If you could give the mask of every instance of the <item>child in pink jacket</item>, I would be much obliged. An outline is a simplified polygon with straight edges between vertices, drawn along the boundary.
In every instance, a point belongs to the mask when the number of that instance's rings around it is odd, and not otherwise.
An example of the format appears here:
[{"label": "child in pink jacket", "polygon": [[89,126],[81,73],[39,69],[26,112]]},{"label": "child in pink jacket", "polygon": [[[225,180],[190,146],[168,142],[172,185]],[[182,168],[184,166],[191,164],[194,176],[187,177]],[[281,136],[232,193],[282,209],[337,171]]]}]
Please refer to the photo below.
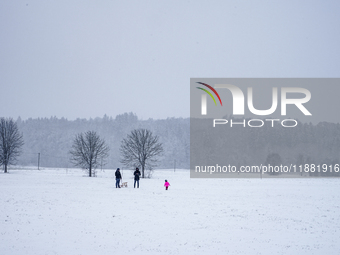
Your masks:
[{"label": "child in pink jacket", "polygon": [[166,180],[165,179],[165,184],[163,185],[167,188],[165,189],[168,190],[168,188],[170,185],[170,183]]}]

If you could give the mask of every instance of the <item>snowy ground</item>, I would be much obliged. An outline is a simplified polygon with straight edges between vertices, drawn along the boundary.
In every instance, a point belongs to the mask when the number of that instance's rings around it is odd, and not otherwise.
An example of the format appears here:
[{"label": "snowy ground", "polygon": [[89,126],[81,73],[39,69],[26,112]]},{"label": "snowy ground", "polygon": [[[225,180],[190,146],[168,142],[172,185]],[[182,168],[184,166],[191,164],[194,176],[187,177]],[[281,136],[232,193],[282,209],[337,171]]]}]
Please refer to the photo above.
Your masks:
[{"label": "snowy ground", "polygon": [[[68,254],[72,255],[81,254],[196,254],[340,254],[340,179],[190,179],[188,171],[159,170],[154,173],[153,178],[141,180],[140,189],[132,189],[132,171],[124,171],[124,178],[129,184],[128,188],[114,189],[113,171],[98,172],[98,178],[84,177],[84,173],[79,170],[46,170],[41,171],[33,170],[11,170],[9,174],[0,173],[0,254],[11,255]],[[163,188],[164,179],[168,179],[171,185],[167,192]]]}]

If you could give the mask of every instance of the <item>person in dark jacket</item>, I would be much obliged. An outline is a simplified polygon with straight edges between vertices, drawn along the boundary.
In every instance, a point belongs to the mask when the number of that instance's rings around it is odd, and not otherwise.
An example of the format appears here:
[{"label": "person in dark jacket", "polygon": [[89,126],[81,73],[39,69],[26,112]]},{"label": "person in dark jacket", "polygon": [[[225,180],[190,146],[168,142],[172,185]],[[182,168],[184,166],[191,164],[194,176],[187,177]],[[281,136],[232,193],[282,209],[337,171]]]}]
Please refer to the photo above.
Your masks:
[{"label": "person in dark jacket", "polygon": [[136,186],[136,181],[137,183],[137,188],[139,188],[139,184],[140,174],[141,174],[139,170],[139,168],[135,168],[137,169],[134,171],[134,189]]},{"label": "person in dark jacket", "polygon": [[121,179],[122,179],[122,177],[120,172],[120,168],[117,168],[116,173],[115,171],[116,183],[116,188],[121,188],[119,184]]}]

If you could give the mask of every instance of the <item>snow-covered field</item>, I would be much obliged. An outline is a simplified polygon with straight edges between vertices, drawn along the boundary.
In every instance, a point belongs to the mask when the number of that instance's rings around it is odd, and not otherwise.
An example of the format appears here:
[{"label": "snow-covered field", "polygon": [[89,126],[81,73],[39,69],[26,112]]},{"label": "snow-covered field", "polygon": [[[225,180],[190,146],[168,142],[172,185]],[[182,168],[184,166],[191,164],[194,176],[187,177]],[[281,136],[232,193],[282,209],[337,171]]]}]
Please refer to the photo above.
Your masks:
[{"label": "snow-covered field", "polygon": [[[84,177],[84,172],[74,169],[46,169],[41,171],[35,170],[10,170],[9,174],[0,173],[0,254],[8,255],[71,254],[102,254],[255,254],[340,254],[340,179],[190,179],[188,170],[159,170],[155,172],[152,179],[141,179],[139,189],[133,189],[132,171],[123,171],[124,181],[128,181],[129,188],[114,189],[114,171],[98,172],[98,178]],[[171,185],[168,191],[163,190],[164,179],[168,180]]]}]

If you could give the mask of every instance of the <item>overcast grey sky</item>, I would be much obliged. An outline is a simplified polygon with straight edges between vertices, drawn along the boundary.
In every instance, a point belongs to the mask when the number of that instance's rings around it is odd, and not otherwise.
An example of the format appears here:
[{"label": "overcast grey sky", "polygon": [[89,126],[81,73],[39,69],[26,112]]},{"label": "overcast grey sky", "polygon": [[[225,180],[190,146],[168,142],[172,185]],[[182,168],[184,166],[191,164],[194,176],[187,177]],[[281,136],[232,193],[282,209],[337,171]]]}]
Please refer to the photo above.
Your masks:
[{"label": "overcast grey sky", "polygon": [[176,117],[190,117],[190,77],[340,77],[340,1],[157,1],[45,1],[10,1],[0,0],[0,116],[26,119],[30,117],[65,117],[69,119],[101,117],[105,114],[112,116],[126,112],[135,112],[141,119]]}]

